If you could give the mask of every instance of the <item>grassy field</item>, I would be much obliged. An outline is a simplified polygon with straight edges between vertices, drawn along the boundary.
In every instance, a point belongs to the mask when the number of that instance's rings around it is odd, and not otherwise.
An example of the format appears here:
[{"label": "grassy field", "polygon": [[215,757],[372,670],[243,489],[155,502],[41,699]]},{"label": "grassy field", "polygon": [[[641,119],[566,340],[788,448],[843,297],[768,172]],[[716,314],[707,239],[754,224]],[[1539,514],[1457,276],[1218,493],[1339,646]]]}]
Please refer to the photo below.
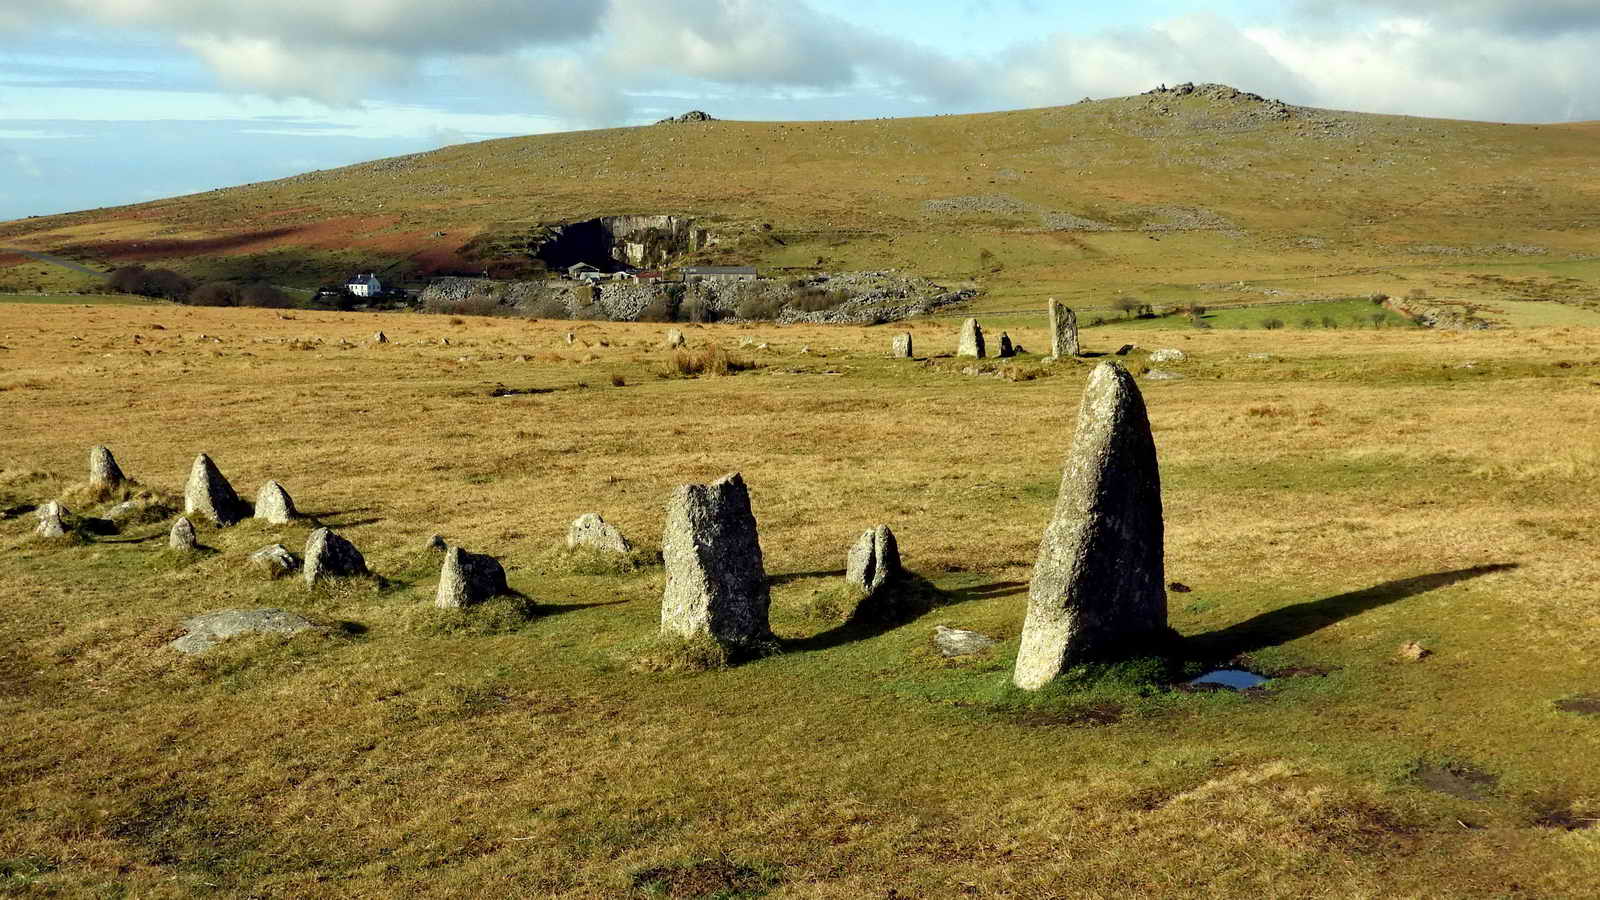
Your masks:
[{"label": "grassy field", "polygon": [[143,297],[125,294],[22,294],[0,293],[0,303],[13,304],[86,305],[125,305],[140,306],[167,305]]},{"label": "grassy field", "polygon": [[[1585,896],[1600,877],[1600,719],[1560,705],[1599,692],[1597,329],[1566,325],[1456,335],[1405,328],[1153,331],[1123,322],[1085,331],[1089,352],[1117,346],[1182,347],[1181,381],[1143,382],[1162,465],[1169,577],[1193,589],[1169,595],[1185,673],[1232,659],[1275,678],[1251,695],[1175,692],[1143,666],[1083,673],[1035,696],[1008,687],[1031,569],[1091,361],[982,363],[1000,378],[960,374],[971,360],[885,360],[891,329],[689,326],[691,347],[719,345],[756,366],[729,377],[669,378],[660,326],[368,314],[0,304],[0,511],[0,718],[0,891],[29,896],[568,897]],[[580,575],[553,549],[575,515],[598,510],[641,544],[656,546],[671,487],[739,470],[752,486],[782,653],[700,674],[649,671],[663,571]],[[133,478],[177,491],[195,453],[207,450],[246,497],[269,477],[282,481],[314,522],[199,529],[211,553],[179,560],[164,553],[165,523],[60,546],[31,539],[31,504],[79,493],[86,448],[106,442]],[[848,544],[874,522],[888,522],[936,606],[896,628],[840,627],[811,611],[838,584]],[[244,556],[279,540],[297,552],[315,521],[351,537],[380,577],[311,592],[251,571]],[[421,548],[432,532],[503,560],[534,615],[505,602],[449,617],[429,609],[439,561]],[[282,606],[330,627],[291,638],[245,638],[193,659],[163,648],[189,614]],[[945,661],[929,643],[936,624],[977,629],[1002,640],[991,654]],[[955,347],[956,321],[911,323],[923,354]],[[1040,323],[1005,324],[1026,347],[1048,346]],[[1433,652],[1418,663],[1397,654],[1411,640]]]}]

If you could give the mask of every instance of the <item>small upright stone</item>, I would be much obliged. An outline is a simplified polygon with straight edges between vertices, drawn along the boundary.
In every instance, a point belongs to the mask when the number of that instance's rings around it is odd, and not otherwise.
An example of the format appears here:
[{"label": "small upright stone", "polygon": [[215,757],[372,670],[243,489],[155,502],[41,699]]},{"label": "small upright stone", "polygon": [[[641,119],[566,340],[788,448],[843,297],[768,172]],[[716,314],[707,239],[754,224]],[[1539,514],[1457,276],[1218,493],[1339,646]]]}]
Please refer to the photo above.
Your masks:
[{"label": "small upright stone", "polygon": [[297,518],[298,514],[291,497],[279,482],[270,479],[259,490],[255,501],[254,517],[272,524],[288,524]]},{"label": "small upright stone", "polygon": [[847,554],[846,582],[853,589],[869,597],[902,573],[897,541],[892,531],[887,525],[880,524],[863,532]]},{"label": "small upright stone", "polygon": [[36,514],[39,521],[34,532],[36,536],[44,538],[61,538],[67,535],[65,520],[71,514],[58,501],[52,500],[39,507]]},{"label": "small upright stone", "polygon": [[662,606],[661,632],[665,635],[686,638],[708,636],[726,645],[752,645],[769,637],[769,587],[747,487],[737,472],[708,485],[694,484],[678,487],[668,504],[662,554],[667,574]]},{"label": "small upright stone", "polygon": [[577,338],[574,332],[567,332],[565,335],[565,343],[570,346],[576,343]]},{"label": "small upright stone", "polygon": [[303,577],[308,586],[313,586],[320,580],[332,577],[350,577],[368,574],[368,570],[363,556],[353,544],[325,526],[312,532],[305,547]]},{"label": "small upright stone", "polygon": [[425,540],[423,548],[425,552],[443,552],[448,550],[448,545],[441,535],[437,534],[432,534]]},{"label": "small upright stone", "polygon": [[252,564],[266,571],[270,577],[276,579],[290,574],[299,568],[299,561],[294,554],[281,544],[275,544],[256,551],[249,558]]},{"label": "small upright stone", "polygon": [[969,318],[964,321],[961,330],[957,356],[963,356],[981,358],[985,357],[985,346],[983,332],[976,318]]},{"label": "small upright stone", "polygon": [[666,348],[673,349],[685,346],[686,342],[685,336],[681,330],[675,328],[667,330],[666,337]]},{"label": "small upright stone", "polygon": [[388,343],[388,339],[386,335],[383,331],[377,331],[372,338],[372,342],[378,344],[384,344]]},{"label": "small upright stone", "polygon": [[616,527],[605,522],[598,513],[586,513],[574,520],[569,527],[566,543],[569,550],[585,547],[604,552],[623,554],[630,553],[633,548],[631,544]]},{"label": "small upright stone", "polygon": [[1109,362],[1098,365],[1088,379],[1053,516],[1040,543],[1013,680],[1019,688],[1039,689],[1067,668],[1085,661],[1136,652],[1161,638],[1168,628],[1163,553],[1164,538],[1158,465],[1146,409],[1135,381],[1121,365]]},{"label": "small upright stone", "polygon": [[104,446],[95,446],[89,450],[88,469],[89,469],[88,482],[92,488],[115,488],[123,484],[126,479],[110,450]]},{"label": "small upright stone", "polygon": [[1002,332],[999,339],[998,358],[1010,358],[1014,356],[1015,352],[1011,340],[1006,332]]},{"label": "small upright stone", "polygon": [[901,358],[908,359],[914,357],[912,332],[903,332],[893,337],[891,354],[892,358]]},{"label": "small upright stone", "polygon": [[169,529],[169,549],[181,552],[193,551],[198,548],[197,536],[192,522],[186,517],[179,517]]},{"label": "small upright stone", "polygon": [[219,526],[227,526],[238,522],[242,516],[242,503],[232,487],[206,453],[200,453],[195,460],[185,490],[185,515],[203,514]]},{"label": "small upright stone", "polygon": [[470,553],[458,547],[450,547],[446,552],[442,566],[440,579],[435,598],[435,606],[439,608],[457,609],[480,603],[509,591],[503,566],[494,557]]},{"label": "small upright stone", "polygon": [[1051,355],[1053,359],[1076,356],[1081,352],[1079,342],[1077,320],[1075,312],[1052,297],[1048,304],[1051,335]]}]

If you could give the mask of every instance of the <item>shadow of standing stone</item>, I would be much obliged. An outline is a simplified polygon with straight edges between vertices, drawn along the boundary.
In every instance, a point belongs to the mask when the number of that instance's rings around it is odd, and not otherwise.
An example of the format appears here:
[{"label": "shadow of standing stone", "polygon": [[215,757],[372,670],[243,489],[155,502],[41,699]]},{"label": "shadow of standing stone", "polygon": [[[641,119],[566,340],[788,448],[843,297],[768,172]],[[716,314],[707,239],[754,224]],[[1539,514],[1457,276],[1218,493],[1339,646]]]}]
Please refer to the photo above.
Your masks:
[{"label": "shadow of standing stone", "polygon": [[678,487],[668,503],[663,545],[663,558],[667,575],[662,604],[661,634],[686,639],[708,636],[727,646],[751,646],[769,639],[769,587],[747,487],[737,472],[707,485],[692,484]]},{"label": "shadow of standing stone", "polygon": [[1121,365],[1105,361],[1092,371],[1082,399],[1075,438],[1067,459],[1054,514],[1043,536],[1030,588],[1029,602],[1013,679],[1018,688],[1038,689],[1073,665],[1142,650],[1168,635],[1163,555],[1164,530],[1157,459],[1144,402],[1135,381]]}]

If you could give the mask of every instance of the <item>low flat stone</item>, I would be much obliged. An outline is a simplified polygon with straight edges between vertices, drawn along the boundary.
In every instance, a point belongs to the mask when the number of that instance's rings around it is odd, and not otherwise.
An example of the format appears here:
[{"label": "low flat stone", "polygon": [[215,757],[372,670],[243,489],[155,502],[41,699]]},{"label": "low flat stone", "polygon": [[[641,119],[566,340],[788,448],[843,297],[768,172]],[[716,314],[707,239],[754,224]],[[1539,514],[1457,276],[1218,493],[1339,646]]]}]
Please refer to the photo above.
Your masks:
[{"label": "low flat stone", "polygon": [[192,523],[187,517],[179,517],[169,529],[169,549],[179,551],[192,551],[198,548],[196,533]]},{"label": "low flat stone", "polygon": [[585,547],[605,552],[624,554],[632,552],[633,546],[616,527],[605,522],[598,513],[586,513],[574,520],[569,527],[566,543],[569,550]]},{"label": "low flat stone", "polygon": [[110,450],[104,446],[95,446],[89,450],[88,465],[89,474],[88,481],[91,486],[101,488],[115,488],[127,480]]},{"label": "low flat stone", "polygon": [[269,480],[258,490],[254,511],[254,518],[266,521],[271,524],[289,524],[299,516],[292,499],[284,487],[275,480]]},{"label": "low flat stone", "polygon": [[936,649],[943,657],[950,658],[981,653],[998,644],[997,640],[975,631],[960,629],[940,625],[935,627],[933,641]]},{"label": "low flat stone", "polygon": [[435,607],[457,609],[480,603],[509,591],[503,566],[491,556],[470,553],[459,547],[451,547],[446,551],[435,599]]},{"label": "low flat stone", "polygon": [[1186,377],[1179,373],[1168,370],[1156,369],[1151,369],[1145,373],[1143,377],[1149,380],[1181,380]]},{"label": "low flat stone", "polygon": [[318,581],[332,577],[353,577],[369,574],[363,555],[351,542],[324,526],[312,532],[305,547],[304,556],[303,578],[308,586],[314,586]]},{"label": "low flat stone", "polygon": [[294,634],[314,627],[311,622],[302,617],[278,608],[251,609],[228,609],[207,613],[185,620],[182,624],[188,633],[169,643],[170,648],[186,654],[198,654],[206,652],[229,638],[250,634]]},{"label": "low flat stone", "polygon": [[263,548],[251,554],[249,559],[252,564],[264,570],[274,579],[289,575],[300,568],[300,562],[294,554],[280,543]]},{"label": "low flat stone", "polygon": [[1167,363],[1183,361],[1187,358],[1186,354],[1181,350],[1174,348],[1160,348],[1151,352],[1148,358],[1151,363]]},{"label": "low flat stone", "polygon": [[35,535],[42,538],[56,538],[65,537],[67,533],[66,520],[70,514],[68,510],[57,501],[51,500],[39,507],[36,512],[38,523],[34,531]]}]

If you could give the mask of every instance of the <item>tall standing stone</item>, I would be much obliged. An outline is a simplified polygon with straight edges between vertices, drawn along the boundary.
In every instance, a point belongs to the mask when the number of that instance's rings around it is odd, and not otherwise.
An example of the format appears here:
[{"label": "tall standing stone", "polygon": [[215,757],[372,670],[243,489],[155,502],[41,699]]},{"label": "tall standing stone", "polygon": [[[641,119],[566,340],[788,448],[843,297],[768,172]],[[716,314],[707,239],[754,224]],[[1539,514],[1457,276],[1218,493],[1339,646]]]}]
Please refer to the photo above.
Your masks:
[{"label": "tall standing stone", "polygon": [[198,548],[197,536],[192,522],[186,517],[179,517],[169,529],[169,549],[182,552],[192,551]]},{"label": "tall standing stone", "polygon": [[368,574],[368,570],[363,556],[352,543],[325,526],[311,532],[304,550],[303,577],[308,586],[313,586],[320,580],[331,577],[350,577]]},{"label": "tall standing stone", "polygon": [[34,533],[37,537],[48,538],[61,538],[67,535],[66,519],[70,514],[62,504],[52,499],[39,507],[36,513],[38,520]]},{"label": "tall standing stone", "polygon": [[1010,358],[1015,356],[1015,351],[1011,341],[1007,333],[1002,332],[999,339],[998,358]]},{"label": "tall standing stone", "polygon": [[96,488],[115,488],[123,484],[126,478],[109,449],[104,446],[95,446],[89,450],[88,465],[88,481],[90,486]]},{"label": "tall standing stone", "polygon": [[243,516],[243,504],[230,484],[207,454],[201,452],[194,461],[185,489],[185,515],[203,514],[219,526],[227,526],[238,522]]},{"label": "tall standing stone", "polygon": [[1077,356],[1080,352],[1076,314],[1072,309],[1051,298],[1048,305],[1051,336],[1051,356],[1055,359],[1066,357]]},{"label": "tall standing stone", "polygon": [[976,318],[967,318],[962,325],[957,355],[981,358],[985,357],[985,348],[983,332]]},{"label": "tall standing stone", "polygon": [[892,531],[887,525],[880,524],[865,531],[847,553],[846,583],[853,589],[863,594],[871,596],[902,573],[897,541]]},{"label": "tall standing stone", "polygon": [[435,598],[436,608],[457,609],[477,604],[509,591],[504,569],[498,561],[490,556],[470,553],[452,545],[447,551],[442,565],[440,579]]},{"label": "tall standing stone", "polygon": [[1132,376],[1120,364],[1105,362],[1092,371],[1081,403],[1076,434],[1066,462],[1055,511],[1043,537],[1030,588],[1029,602],[1013,679],[1022,689],[1038,689],[1072,665],[1139,651],[1165,635],[1167,622],[1163,561],[1164,531],[1157,460],[1145,405]]},{"label": "tall standing stone", "polygon": [[280,483],[275,480],[269,480],[258,490],[254,511],[254,518],[266,521],[271,524],[288,524],[299,516],[291,497]]},{"label": "tall standing stone", "polygon": [[669,501],[662,550],[667,576],[662,605],[661,631],[665,635],[687,638],[709,636],[726,645],[750,645],[769,637],[769,587],[747,487],[737,472],[707,485],[696,484],[680,486]]},{"label": "tall standing stone", "polygon": [[895,358],[914,358],[912,332],[903,332],[895,336],[892,341],[891,356]]}]

